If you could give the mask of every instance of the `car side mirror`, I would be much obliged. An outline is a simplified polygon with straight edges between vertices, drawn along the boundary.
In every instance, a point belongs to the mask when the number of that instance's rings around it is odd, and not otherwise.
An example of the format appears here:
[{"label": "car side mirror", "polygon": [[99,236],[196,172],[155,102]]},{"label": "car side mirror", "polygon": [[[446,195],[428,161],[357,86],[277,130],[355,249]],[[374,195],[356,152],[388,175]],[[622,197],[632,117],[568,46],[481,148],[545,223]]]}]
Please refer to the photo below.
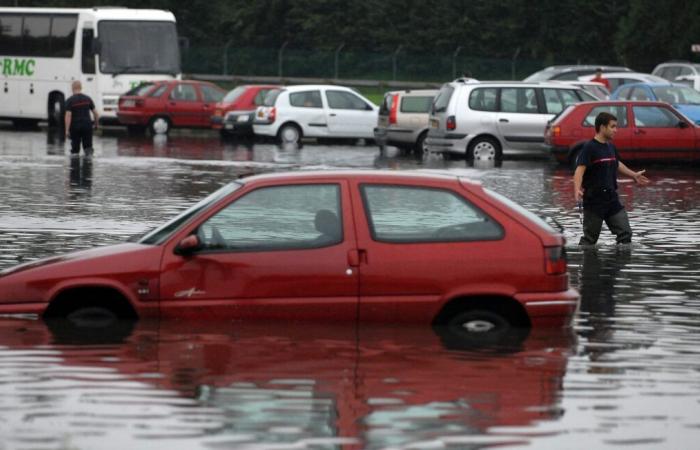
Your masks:
[{"label": "car side mirror", "polygon": [[684,121],[679,121],[677,126],[682,129],[688,128],[689,126],[689,124]]},{"label": "car side mirror", "polygon": [[188,255],[199,249],[201,245],[200,241],[197,235],[190,235],[181,240],[175,248],[174,253],[180,255]]}]

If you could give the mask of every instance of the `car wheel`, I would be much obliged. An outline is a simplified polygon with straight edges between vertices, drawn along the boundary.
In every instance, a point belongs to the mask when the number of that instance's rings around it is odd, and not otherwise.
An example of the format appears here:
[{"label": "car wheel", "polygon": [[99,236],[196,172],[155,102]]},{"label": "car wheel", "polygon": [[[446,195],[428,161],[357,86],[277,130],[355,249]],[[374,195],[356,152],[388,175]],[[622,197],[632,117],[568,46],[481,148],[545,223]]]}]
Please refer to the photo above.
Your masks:
[{"label": "car wheel", "polygon": [[476,160],[502,160],[502,151],[499,143],[493,139],[488,137],[480,137],[473,140],[470,144],[467,151],[467,159],[471,161]]},{"label": "car wheel", "polygon": [[54,317],[46,318],[45,322],[52,334],[56,343],[67,344],[86,344],[95,345],[117,343],[121,343],[132,333],[135,323],[134,319],[121,319],[115,312],[103,307],[80,307],[70,312],[63,317]]},{"label": "car wheel", "polygon": [[427,151],[426,144],[425,146],[425,141],[427,137],[427,132],[422,132],[419,136],[415,144],[414,150],[417,155],[422,155],[426,153]]},{"label": "car wheel", "polygon": [[530,333],[530,327],[513,327],[507,319],[492,311],[480,309],[474,309],[455,314],[445,325],[435,326],[434,330],[440,337],[446,348],[454,350],[481,350],[489,348],[503,350],[512,349],[516,351]]},{"label": "car wheel", "polygon": [[300,141],[302,136],[301,131],[297,125],[289,123],[291,124],[286,124],[281,127],[278,132],[278,137],[279,141],[283,144],[298,144]]},{"label": "car wheel", "polygon": [[156,116],[151,119],[148,126],[150,131],[152,135],[163,134],[165,135],[169,133],[171,126],[171,122],[167,117],[163,116]]},{"label": "car wheel", "polygon": [[55,94],[50,97],[48,107],[48,117],[49,127],[64,127],[64,114],[65,108],[63,95],[59,94]]}]

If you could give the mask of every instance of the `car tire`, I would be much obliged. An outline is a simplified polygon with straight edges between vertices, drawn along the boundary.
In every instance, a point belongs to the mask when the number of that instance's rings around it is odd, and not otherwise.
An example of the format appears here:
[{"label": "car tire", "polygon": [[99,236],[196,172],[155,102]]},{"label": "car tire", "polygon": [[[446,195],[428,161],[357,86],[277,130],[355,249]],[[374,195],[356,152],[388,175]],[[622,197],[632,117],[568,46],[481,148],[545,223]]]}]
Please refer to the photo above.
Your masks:
[{"label": "car tire", "polygon": [[47,115],[49,127],[56,127],[60,128],[64,127],[65,104],[63,95],[59,93],[53,93],[49,98]]},{"label": "car tire", "polygon": [[435,326],[434,330],[440,337],[445,347],[454,350],[475,350],[491,348],[496,348],[501,350],[512,349],[516,352],[530,333],[530,327],[515,327],[504,317],[492,311],[483,309],[473,309],[458,313],[450,319],[443,325]]},{"label": "car tire", "polygon": [[492,138],[488,137],[476,137],[469,145],[466,154],[466,159],[472,161],[476,159],[493,160],[502,160],[502,150],[500,144]]},{"label": "car tire", "polygon": [[93,307],[83,306],[69,312],[63,317],[55,317],[45,318],[45,322],[53,336],[55,342],[62,344],[89,344],[93,345],[121,343],[132,333],[136,322],[134,319],[120,319],[115,312],[103,307]]},{"label": "car tire", "polygon": [[421,156],[427,153],[427,149],[425,145],[425,141],[427,137],[427,131],[424,131],[424,132],[420,134],[416,141],[414,148],[414,153],[415,151],[416,155]]},{"label": "car tire", "polygon": [[302,137],[302,133],[300,128],[296,124],[290,123],[282,125],[278,131],[277,136],[280,143],[285,144],[299,144]]},{"label": "car tire", "polygon": [[171,122],[169,118],[165,116],[154,116],[149,122],[148,128],[150,132],[153,136],[161,134],[166,135],[168,134],[172,126]]}]

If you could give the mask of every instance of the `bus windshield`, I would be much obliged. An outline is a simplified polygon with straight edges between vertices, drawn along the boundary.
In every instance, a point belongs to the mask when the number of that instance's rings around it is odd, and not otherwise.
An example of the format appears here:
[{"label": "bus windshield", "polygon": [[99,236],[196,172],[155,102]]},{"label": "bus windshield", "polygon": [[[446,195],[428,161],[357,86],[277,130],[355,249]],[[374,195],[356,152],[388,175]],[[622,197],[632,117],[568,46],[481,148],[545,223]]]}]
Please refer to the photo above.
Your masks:
[{"label": "bus windshield", "polygon": [[100,21],[98,30],[100,46],[100,72],[117,75],[123,73],[159,73],[175,75],[180,74],[180,60],[175,22],[147,21]]}]

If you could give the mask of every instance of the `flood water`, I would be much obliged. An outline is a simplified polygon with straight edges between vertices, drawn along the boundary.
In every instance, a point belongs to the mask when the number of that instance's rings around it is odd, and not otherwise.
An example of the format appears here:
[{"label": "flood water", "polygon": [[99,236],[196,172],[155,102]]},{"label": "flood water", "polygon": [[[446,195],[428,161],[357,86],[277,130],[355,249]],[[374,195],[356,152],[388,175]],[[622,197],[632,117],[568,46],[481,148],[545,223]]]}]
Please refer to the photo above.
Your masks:
[{"label": "flood water", "polygon": [[527,335],[517,334],[504,345],[487,347],[454,343],[433,329],[390,326],[347,326],[301,323],[219,323],[137,322],[105,334],[76,335],[58,324],[30,318],[0,318],[0,449],[296,449],[583,448],[695,449],[700,438],[700,179],[697,166],[628,165],[646,169],[652,183],[642,188],[624,180],[619,187],[635,233],[633,245],[619,249],[606,229],[597,248],[579,249],[580,225],[572,194],[570,171],[546,160],[505,161],[501,167],[402,155],[390,150],[382,156],[375,147],[345,145],[280,148],[273,144],[222,141],[212,133],[181,133],[167,138],[131,137],[117,129],[96,138],[94,159],[70,158],[65,144],[44,129],[17,131],[0,123],[0,268],[66,251],[116,243],[158,225],[228,181],[242,174],[291,170],[346,168],[437,169],[461,173],[537,212],[554,217],[566,229],[571,284],[582,293],[581,309],[571,330],[533,330]]}]

